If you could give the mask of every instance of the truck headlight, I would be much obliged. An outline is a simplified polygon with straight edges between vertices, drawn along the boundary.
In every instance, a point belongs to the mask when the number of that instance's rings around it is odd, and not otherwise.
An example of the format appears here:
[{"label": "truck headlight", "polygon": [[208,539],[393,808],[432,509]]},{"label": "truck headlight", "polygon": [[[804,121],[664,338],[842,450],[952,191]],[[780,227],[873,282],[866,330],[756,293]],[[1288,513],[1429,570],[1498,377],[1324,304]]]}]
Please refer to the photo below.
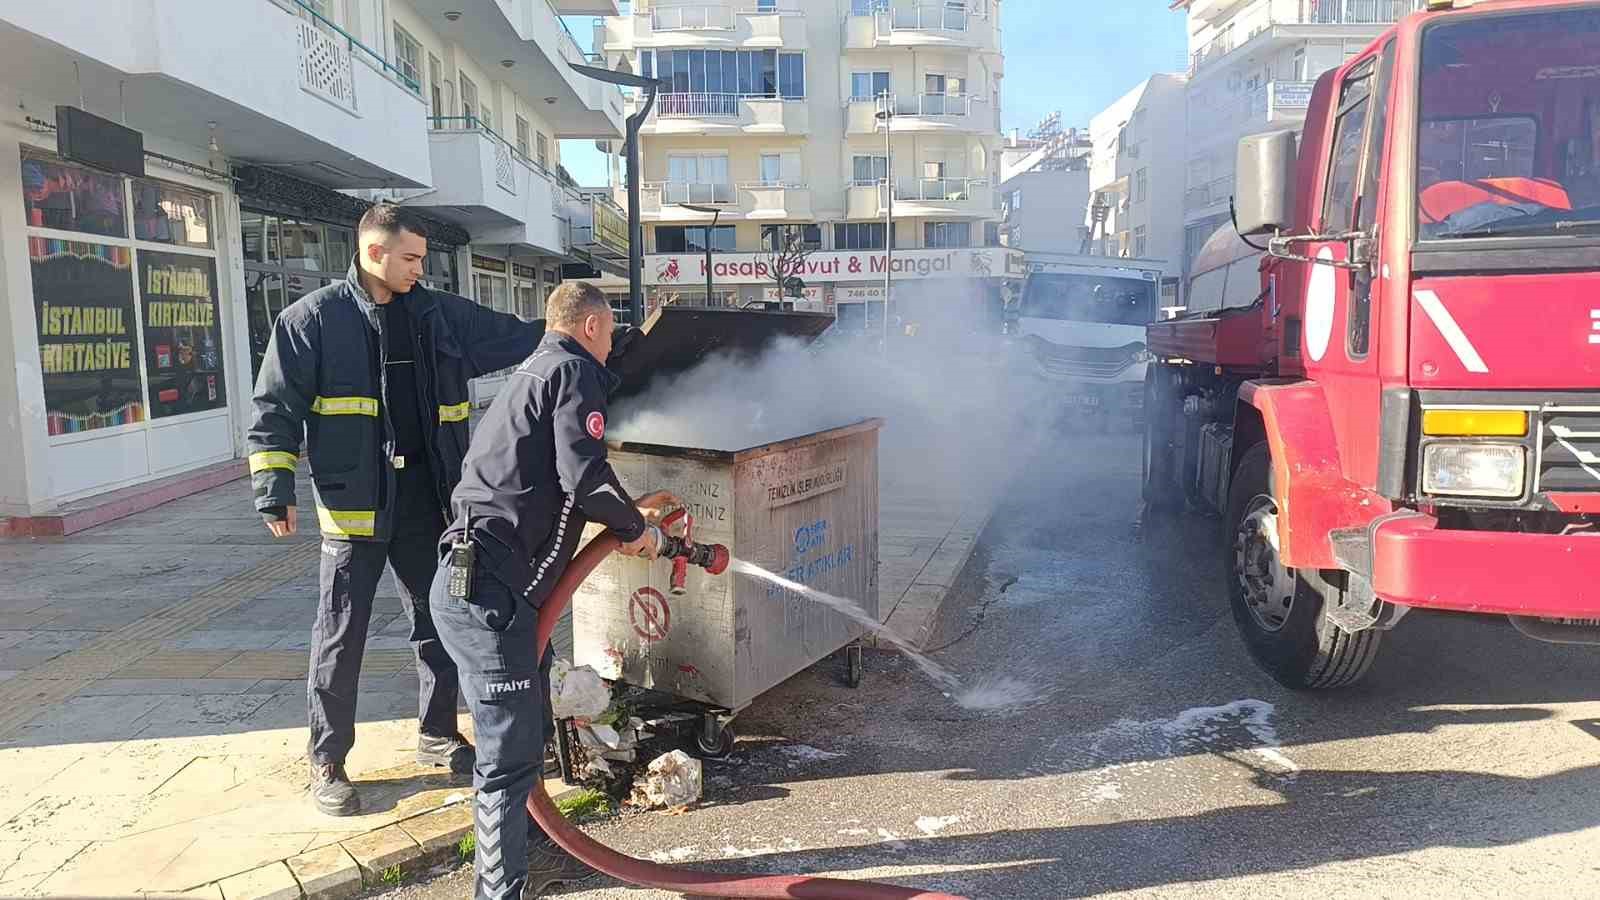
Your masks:
[{"label": "truck headlight", "polygon": [[1432,444],[1425,448],[1423,463],[1423,491],[1432,495],[1507,498],[1521,497],[1525,481],[1526,453],[1525,447],[1502,444],[1453,442]]}]

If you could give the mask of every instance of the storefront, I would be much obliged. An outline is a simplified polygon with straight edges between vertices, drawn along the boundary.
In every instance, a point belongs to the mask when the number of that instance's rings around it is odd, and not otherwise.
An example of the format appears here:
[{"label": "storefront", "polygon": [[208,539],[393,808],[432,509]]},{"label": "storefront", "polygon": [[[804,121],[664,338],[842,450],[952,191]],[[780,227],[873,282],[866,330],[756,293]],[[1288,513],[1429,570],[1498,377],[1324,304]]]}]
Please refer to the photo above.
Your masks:
[{"label": "storefront", "polygon": [[[26,246],[25,276],[10,275],[5,282],[11,324],[31,323],[12,337],[18,389],[5,402],[20,402],[20,426],[43,431],[46,449],[40,472],[28,472],[29,497],[10,497],[5,505],[23,513],[128,484],[234,458],[234,414],[242,388],[226,311],[232,298],[219,258],[219,219],[227,202],[226,183],[173,169],[150,168],[146,177],[125,177],[66,163],[40,145],[23,142],[12,164],[20,167],[20,196],[0,190],[0,201],[21,206],[21,233],[6,231],[8,260],[20,245]],[[35,378],[42,391],[42,410],[28,402]]]}]

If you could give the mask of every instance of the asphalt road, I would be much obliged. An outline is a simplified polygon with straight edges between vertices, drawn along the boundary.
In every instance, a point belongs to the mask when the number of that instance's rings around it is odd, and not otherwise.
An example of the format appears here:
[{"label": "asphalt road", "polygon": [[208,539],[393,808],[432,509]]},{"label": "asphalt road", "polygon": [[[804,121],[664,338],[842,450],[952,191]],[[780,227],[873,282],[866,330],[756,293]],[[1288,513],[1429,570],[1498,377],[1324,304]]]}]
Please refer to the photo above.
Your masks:
[{"label": "asphalt road", "polygon": [[[1367,682],[1334,695],[1289,693],[1253,667],[1236,633],[1219,578],[1218,523],[1200,517],[1152,522],[1139,541],[1129,526],[1137,511],[1138,447],[1132,437],[1102,437],[1058,443],[1033,465],[991,525],[944,622],[945,641],[960,636],[981,612],[977,630],[935,657],[963,676],[1010,675],[1043,693],[1035,703],[985,714],[956,707],[899,655],[869,653],[866,683],[855,691],[841,686],[836,663],[824,662],[765,696],[739,720],[740,747],[731,761],[707,766],[707,804],[685,815],[629,814],[589,829],[601,841],[637,855],[731,870],[869,877],[981,898],[1059,898],[1073,896],[1249,897],[1600,896],[1600,704],[1594,701],[1600,652],[1531,642],[1501,620],[1417,612],[1390,635]],[[393,892],[395,900],[468,896],[471,873],[462,869]],[[562,895],[584,900],[671,897],[598,880]]]}]

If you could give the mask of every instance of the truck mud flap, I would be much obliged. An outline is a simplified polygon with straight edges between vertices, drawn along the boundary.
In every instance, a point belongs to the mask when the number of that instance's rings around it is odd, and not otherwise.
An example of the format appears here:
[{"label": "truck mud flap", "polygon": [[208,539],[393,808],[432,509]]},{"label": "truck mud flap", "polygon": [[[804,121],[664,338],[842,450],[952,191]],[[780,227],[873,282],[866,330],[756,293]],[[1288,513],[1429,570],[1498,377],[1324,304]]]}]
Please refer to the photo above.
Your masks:
[{"label": "truck mud flap", "polygon": [[1569,619],[1511,615],[1507,617],[1515,628],[1525,636],[1548,643],[1588,645],[1600,645],[1600,619]]}]

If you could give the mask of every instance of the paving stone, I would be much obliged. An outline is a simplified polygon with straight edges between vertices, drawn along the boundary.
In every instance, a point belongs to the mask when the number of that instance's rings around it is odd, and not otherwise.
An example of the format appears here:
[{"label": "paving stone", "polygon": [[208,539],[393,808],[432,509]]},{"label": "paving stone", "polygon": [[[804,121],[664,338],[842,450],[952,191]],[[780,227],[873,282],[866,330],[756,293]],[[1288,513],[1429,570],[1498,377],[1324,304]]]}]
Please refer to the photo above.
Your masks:
[{"label": "paving stone", "polygon": [[238,655],[238,651],[226,650],[161,650],[135,661],[115,672],[118,678],[203,678]]},{"label": "paving stone", "polygon": [[398,823],[421,847],[425,857],[433,862],[449,856],[463,836],[471,832],[473,825],[473,815],[470,803],[459,803]]},{"label": "paving stone", "polygon": [[341,845],[334,843],[289,859],[286,864],[298,881],[305,896],[311,900],[344,900],[360,894],[364,888],[360,866]]},{"label": "paving stone", "polygon": [[34,836],[26,840],[0,840],[0,896],[23,896],[89,845],[87,841],[44,839]]},{"label": "paving stone", "polygon": [[404,872],[408,864],[414,867],[421,853],[420,845],[398,825],[390,825],[380,829],[346,841],[341,844],[360,868],[364,883],[371,887],[382,884],[383,872],[397,866]]},{"label": "paving stone", "polygon": [[155,695],[220,694],[240,694],[248,692],[258,681],[257,679],[197,678],[109,678],[92,682],[78,691],[78,696]]},{"label": "paving stone", "polygon": [[220,887],[224,900],[299,900],[302,896],[301,886],[287,865],[282,862],[276,862],[221,880]]}]

